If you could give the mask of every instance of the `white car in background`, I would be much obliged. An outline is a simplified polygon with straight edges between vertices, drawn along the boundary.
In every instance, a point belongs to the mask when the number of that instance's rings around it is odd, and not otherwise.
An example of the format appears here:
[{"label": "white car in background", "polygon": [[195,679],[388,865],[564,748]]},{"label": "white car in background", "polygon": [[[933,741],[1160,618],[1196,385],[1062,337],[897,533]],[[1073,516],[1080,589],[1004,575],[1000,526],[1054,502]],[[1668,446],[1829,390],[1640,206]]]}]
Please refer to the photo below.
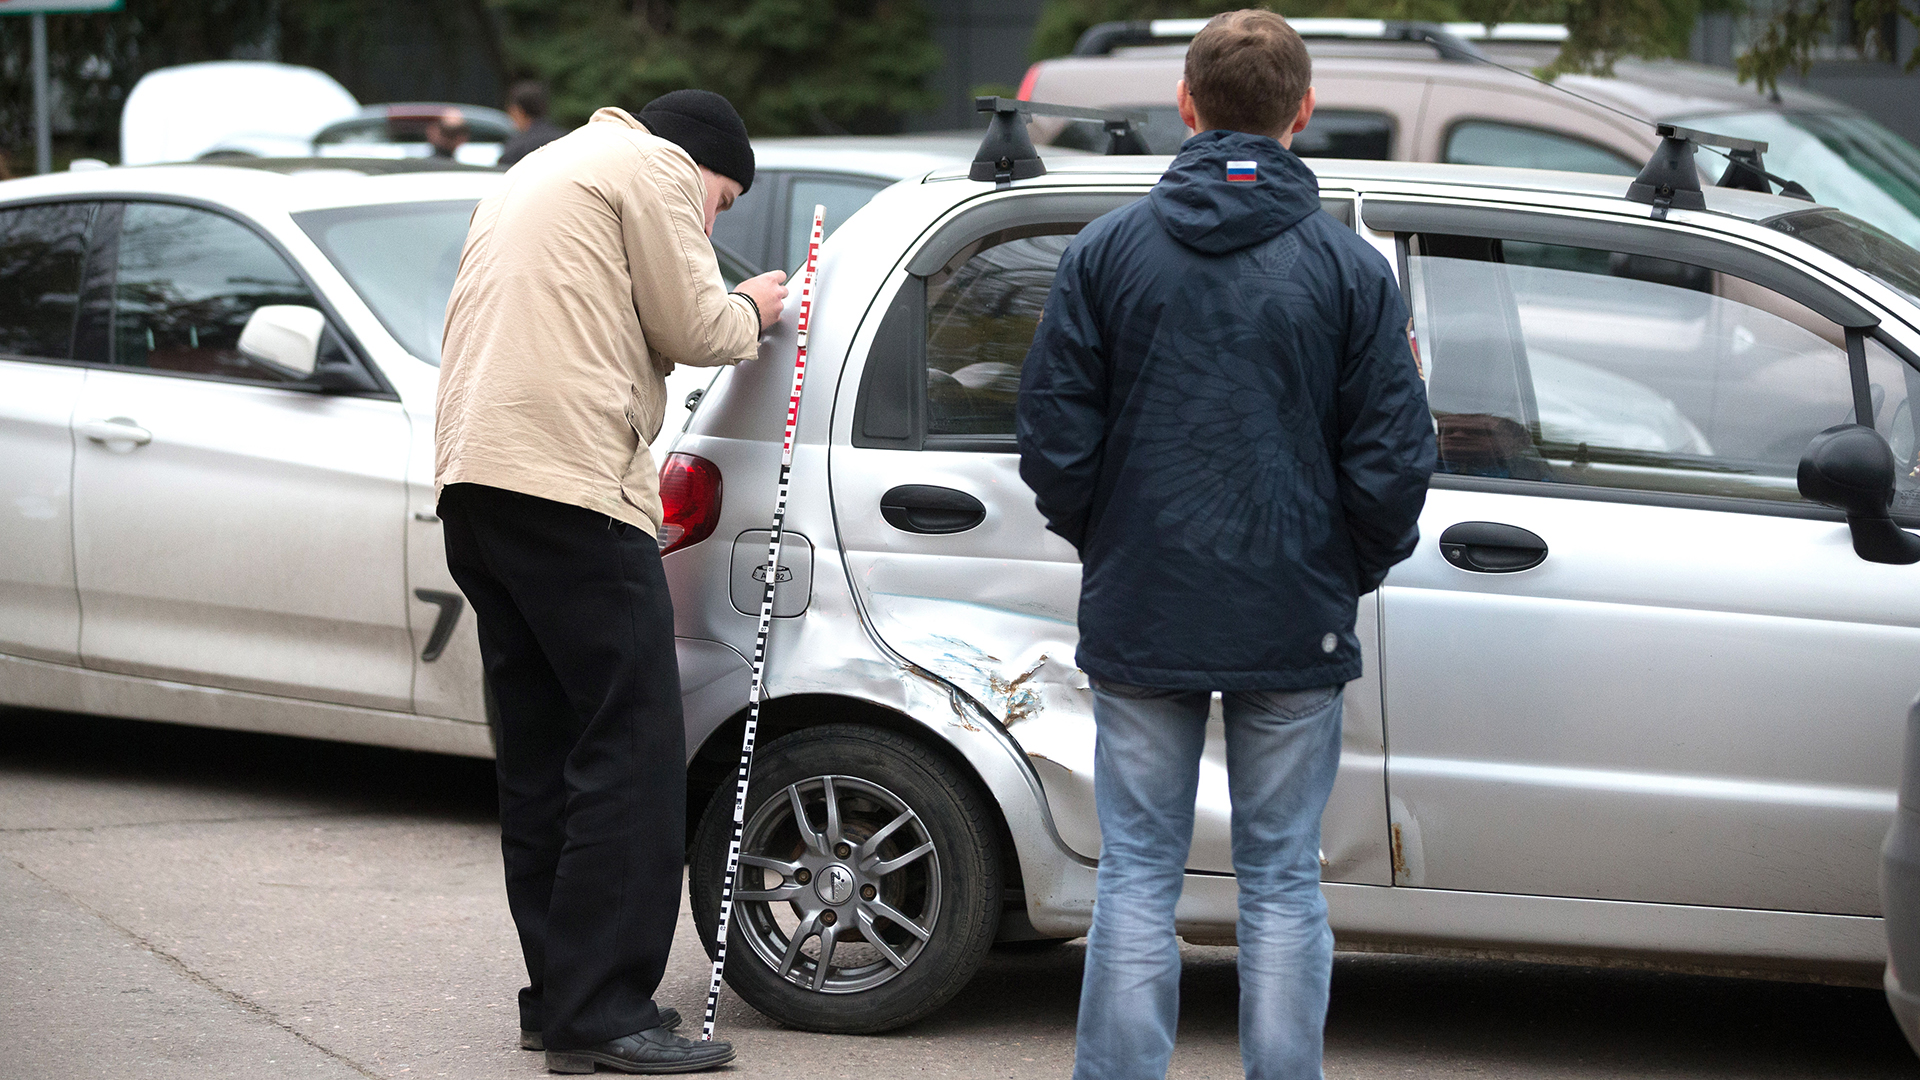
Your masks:
[{"label": "white car in background", "polygon": [[380,175],[334,168],[297,175],[225,165],[175,165],[61,174],[0,183],[0,551],[0,703],[324,737],[475,755],[490,753],[472,625],[446,568],[434,509],[432,420],[442,317],[473,203],[500,182],[492,171]]},{"label": "white car in background", "polygon": [[129,93],[121,115],[121,164],[135,165],[233,157],[303,157],[310,154],[314,134],[330,124],[358,116],[362,107],[348,90],[325,73],[309,67],[256,61],[213,61],[157,69],[142,77]]},{"label": "white car in background", "polygon": [[[411,160],[318,160],[174,165],[59,174],[0,183],[0,552],[0,703],[483,755],[491,754],[473,623],[446,569],[433,492],[433,416],[443,318],[473,205],[502,182],[502,173]],[[845,140],[830,146],[762,146],[760,176],[740,218],[756,227],[724,233],[764,259],[792,205],[827,202],[833,226],[890,182],[955,160],[882,140]],[[714,369],[681,369],[669,378],[674,401],[708,385]],[[717,255],[730,284],[759,271],[721,244]],[[680,434],[684,412],[663,426],[655,456]]]}]

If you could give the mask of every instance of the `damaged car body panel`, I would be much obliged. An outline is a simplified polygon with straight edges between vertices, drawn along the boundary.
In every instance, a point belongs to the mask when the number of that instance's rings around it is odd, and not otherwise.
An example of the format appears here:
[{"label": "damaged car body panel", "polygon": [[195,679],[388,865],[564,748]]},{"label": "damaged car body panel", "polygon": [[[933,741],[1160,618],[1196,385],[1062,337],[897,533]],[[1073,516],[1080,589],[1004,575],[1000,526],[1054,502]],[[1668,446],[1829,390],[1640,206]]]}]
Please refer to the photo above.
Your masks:
[{"label": "damaged car body panel", "polygon": [[[1076,937],[1090,925],[1100,838],[1093,789],[1094,731],[1090,683],[1074,665],[1079,568],[1075,551],[1045,527],[1019,474],[1011,423],[1019,370],[1060,252],[1088,219],[1147,192],[1159,169],[1137,163],[1065,169],[1003,189],[944,175],[887,189],[823,246],[806,396],[800,409],[778,603],[769,643],[763,739],[844,720],[906,733],[964,763],[1003,828],[1009,888],[1001,937]],[[1494,870],[1626,860],[1608,821],[1571,822],[1571,803],[1502,822],[1462,780],[1527,780],[1542,793],[1561,777],[1622,788],[1647,781],[1638,767],[1499,761],[1565,738],[1560,715],[1575,716],[1592,756],[1616,752],[1606,718],[1553,703],[1575,661],[1434,688],[1491,633],[1457,635],[1445,619],[1418,622],[1410,600],[1532,591],[1594,555],[1557,536],[1547,572],[1478,579],[1442,557],[1443,514],[1492,520],[1511,514],[1521,483],[1548,509],[1613,521],[1636,492],[1600,499],[1517,476],[1436,480],[1419,553],[1357,607],[1365,674],[1346,686],[1341,767],[1322,825],[1322,885],[1341,947],[1634,965],[1858,982],[1873,979],[1885,942],[1850,849],[1801,861],[1848,868],[1829,882],[1795,874],[1802,906],[1741,904],[1742,882],[1722,881],[1715,892],[1664,887],[1609,897],[1503,882]],[[721,372],[673,450],[713,460],[725,475],[725,499],[713,537],[664,559],[676,602],[691,758],[724,772],[736,762],[755,625],[735,547],[752,555],[773,504],[794,337],[791,317],[766,340],[759,361]],[[1575,240],[1587,221],[1621,225],[1620,195],[1597,180],[1472,173],[1441,182],[1408,167],[1325,162],[1323,186],[1353,207],[1348,217],[1385,255],[1408,241],[1371,223],[1374,204],[1472,202],[1540,213],[1539,192],[1549,191]],[[1237,918],[1219,704],[1203,756],[1195,833],[1175,925],[1191,941],[1231,943]],[[1851,821],[1885,816],[1892,796],[1880,769],[1861,766],[1883,738],[1862,721],[1860,746],[1820,755],[1815,724],[1798,760],[1755,760],[1784,779],[1814,764],[1846,773],[1822,782],[1859,804]],[[1751,505],[1707,508],[1762,542],[1789,528],[1844,553],[1846,525],[1804,508],[1743,524]],[[1665,226],[1760,248],[1780,241],[1747,222],[1679,212]],[[1755,219],[1781,201],[1744,192],[1709,197]],[[1884,617],[1887,648],[1906,648],[1912,633],[1905,616]],[[1861,283],[1857,293],[1889,312],[1915,310]],[[1420,338],[1428,366],[1449,360],[1445,339]],[[1503,656],[1524,656],[1545,637],[1509,636]],[[1888,319],[1884,335],[1912,350],[1920,335]],[[1659,841],[1679,853],[1693,832],[1671,826]],[[1677,856],[1657,868],[1674,881],[1692,872]],[[1704,684],[1693,695],[1703,716],[1717,697]],[[1646,747],[1675,736],[1651,728]]]}]

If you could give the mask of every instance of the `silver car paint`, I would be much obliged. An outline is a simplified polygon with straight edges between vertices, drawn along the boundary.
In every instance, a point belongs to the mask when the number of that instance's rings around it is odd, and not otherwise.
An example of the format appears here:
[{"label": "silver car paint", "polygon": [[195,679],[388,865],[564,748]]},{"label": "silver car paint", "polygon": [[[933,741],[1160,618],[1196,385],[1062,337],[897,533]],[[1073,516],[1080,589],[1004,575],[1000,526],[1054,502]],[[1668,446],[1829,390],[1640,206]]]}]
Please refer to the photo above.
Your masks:
[{"label": "silver car paint", "polygon": [[78,369],[14,361],[0,361],[0,383],[10,391],[0,395],[0,457],[8,466],[0,471],[0,550],[8,554],[0,563],[0,653],[77,665],[80,628],[72,553],[71,484],[73,453],[71,421],[85,373]]},{"label": "silver car paint", "polygon": [[[1786,743],[1769,748],[1725,701],[1668,701],[1641,721],[1645,730],[1684,707],[1718,711],[1697,733],[1718,771],[1673,758],[1675,742],[1609,750],[1605,728],[1504,733],[1539,745],[1562,733],[1573,740],[1546,763],[1503,761],[1496,732],[1462,696],[1540,694],[1594,649],[1629,673],[1633,639],[1567,632],[1551,666],[1494,665],[1464,679],[1445,665],[1487,643],[1486,656],[1526,656],[1555,617],[1607,608],[1662,608],[1649,595],[1547,597],[1525,633],[1459,633],[1420,614],[1420,592],[1480,596],[1475,584],[1433,589],[1422,575],[1457,572],[1440,560],[1431,541],[1360,609],[1369,677],[1350,686],[1341,787],[1326,819],[1326,890],[1340,940],[1361,947],[1465,949],[1476,953],[1758,971],[1858,982],[1885,948],[1857,838],[1883,826],[1892,806],[1890,764],[1865,722],[1832,728],[1913,655],[1920,614],[1890,611],[1879,626],[1855,622],[1862,589],[1886,591],[1897,568],[1829,567],[1829,553],[1851,555],[1838,523],[1535,498],[1542,528],[1592,532],[1557,543],[1554,568],[1593,548],[1616,561],[1584,576],[1590,593],[1651,566],[1624,567],[1605,527],[1583,518],[1631,510],[1629,525],[1731,559],[1729,574],[1803,564],[1786,612],[1675,610],[1705,578],[1668,567],[1645,587],[1695,585],[1664,602],[1680,644],[1666,674],[1685,683],[1685,663],[1719,665],[1714,677],[1769,675],[1766,662],[1721,660],[1686,618],[1726,634],[1816,617],[1820,644],[1801,666],[1839,653],[1852,682],[1839,709],[1833,682],[1773,703],[1796,728]],[[981,777],[1008,819],[1028,885],[1028,917],[1045,932],[1082,932],[1090,912],[1097,839],[1089,781],[1091,742],[1085,678],[1072,668],[1072,557],[1043,531],[1009,455],[881,451],[851,446],[851,405],[865,351],[908,252],[961,202],[989,194],[985,186],[939,178],[886,191],[827,245],[790,513],[813,547],[813,592],[807,617],[777,624],[768,662],[770,698],[825,693],[892,707],[993,773]],[[755,363],[721,374],[677,448],[716,461],[727,480],[720,541],[760,525],[768,510],[790,339],[783,332]],[[728,542],[697,545],[666,560],[683,608],[678,633],[743,652],[752,627],[713,583],[725,580]],[[989,507],[986,524],[957,538],[890,534],[872,510],[880,492],[897,482],[945,483],[971,492]],[[1206,797],[1177,924],[1194,939],[1231,939],[1235,892],[1215,832],[1225,817]],[[1375,194],[1526,205],[1524,175],[1494,170],[1448,170],[1487,183],[1468,192],[1400,167],[1361,165],[1324,183]],[[1465,776],[1511,790],[1600,798],[1617,820],[1570,823],[1550,798],[1456,825],[1460,799],[1431,797]],[[1785,833],[1721,856],[1699,896],[1657,889],[1679,877],[1687,858],[1672,836],[1680,819],[1710,848],[1754,816]],[[1436,489],[1427,534],[1456,518],[1514,512],[1508,497]],[[1558,202],[1575,212],[1619,214],[1618,194],[1593,177],[1568,180]],[[1586,844],[1585,862],[1627,868],[1624,885],[1559,896],[1546,880],[1577,884]],[[1673,220],[1773,246],[1764,228],[1712,214],[1674,212]],[[1873,303],[1893,299],[1815,253],[1789,255]],[[1098,186],[1114,179],[1076,164],[1023,187]],[[702,718],[689,711],[690,752],[738,708],[738,695]],[[1608,719],[1657,695],[1625,689],[1595,712]],[[1829,735],[1866,741],[1821,763],[1779,764],[1832,750]],[[1422,635],[1404,658],[1390,643],[1398,619]],[[1361,230],[1391,258],[1392,237]],[[1756,865],[1785,856],[1791,871]],[[1776,648],[1806,653],[1806,638]]]},{"label": "silver car paint", "polygon": [[1920,650],[1920,599],[1907,568],[1867,563],[1854,556],[1845,524],[1751,514],[1435,488],[1421,523],[1428,538],[1459,521],[1496,521],[1531,530],[1549,544],[1544,564],[1519,574],[1477,574],[1447,564],[1430,538],[1383,588],[1383,652],[1392,746],[1387,775],[1406,886],[1877,916],[1873,858],[1895,801],[1900,705],[1911,693],[1911,660]]}]

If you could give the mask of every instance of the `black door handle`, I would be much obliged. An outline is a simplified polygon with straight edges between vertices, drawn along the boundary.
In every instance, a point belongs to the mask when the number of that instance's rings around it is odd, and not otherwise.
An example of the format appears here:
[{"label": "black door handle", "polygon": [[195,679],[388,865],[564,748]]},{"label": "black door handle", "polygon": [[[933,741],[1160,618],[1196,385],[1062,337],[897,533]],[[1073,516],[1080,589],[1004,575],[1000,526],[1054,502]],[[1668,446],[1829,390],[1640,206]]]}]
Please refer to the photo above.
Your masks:
[{"label": "black door handle", "polygon": [[1487,573],[1509,573],[1527,570],[1540,565],[1548,555],[1548,548],[1544,540],[1530,531],[1510,525],[1479,521],[1456,523],[1440,534],[1440,550],[1449,563],[1466,570]]},{"label": "black door handle", "polygon": [[949,488],[929,485],[901,485],[888,490],[881,499],[882,516],[891,526],[904,531],[926,534],[948,534],[966,531],[982,523],[986,515],[985,506],[980,500],[964,492]]}]

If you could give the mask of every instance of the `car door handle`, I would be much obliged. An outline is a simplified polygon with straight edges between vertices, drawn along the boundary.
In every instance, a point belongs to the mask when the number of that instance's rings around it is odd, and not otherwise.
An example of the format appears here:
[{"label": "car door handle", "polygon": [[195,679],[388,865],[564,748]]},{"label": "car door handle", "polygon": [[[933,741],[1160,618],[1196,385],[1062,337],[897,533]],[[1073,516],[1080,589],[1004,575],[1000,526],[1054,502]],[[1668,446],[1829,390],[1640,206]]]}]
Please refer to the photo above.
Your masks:
[{"label": "car door handle", "polygon": [[1442,532],[1439,543],[1441,552],[1448,562],[1462,569],[1482,573],[1511,573],[1530,569],[1541,564],[1548,555],[1548,547],[1544,540],[1530,531],[1510,525],[1480,521],[1456,523]]},{"label": "car door handle", "polygon": [[79,431],[86,438],[97,443],[106,444],[116,442],[126,442],[137,446],[149,443],[152,439],[151,432],[125,417],[115,417],[110,419],[85,421],[79,427]]},{"label": "car door handle", "polygon": [[984,521],[987,509],[980,500],[962,491],[933,485],[899,485],[887,491],[881,499],[882,516],[892,527],[905,531],[926,534],[952,534],[972,529]]}]

